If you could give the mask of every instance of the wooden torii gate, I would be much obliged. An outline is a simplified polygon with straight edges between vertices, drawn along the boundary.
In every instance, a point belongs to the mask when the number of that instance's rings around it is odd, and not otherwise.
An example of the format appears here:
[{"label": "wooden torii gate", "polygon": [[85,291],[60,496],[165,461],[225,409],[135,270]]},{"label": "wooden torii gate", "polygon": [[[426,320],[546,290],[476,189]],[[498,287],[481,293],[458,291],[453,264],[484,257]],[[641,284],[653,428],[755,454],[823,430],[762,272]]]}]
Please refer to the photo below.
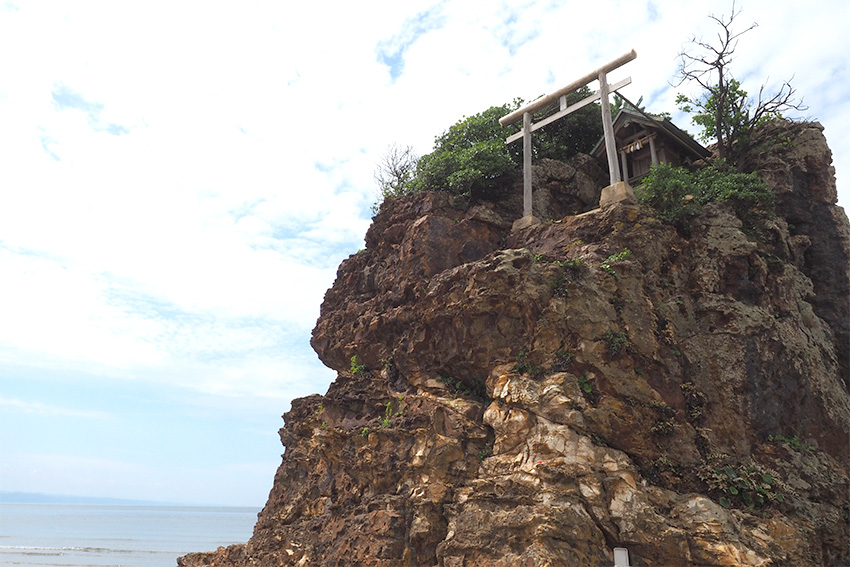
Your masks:
[{"label": "wooden torii gate", "polygon": [[[523,125],[522,130],[506,139],[506,145],[523,138],[523,218],[524,224],[533,224],[532,207],[532,171],[531,164],[532,158],[531,133],[597,100],[601,100],[601,108],[605,143],[609,167],[610,182],[613,186],[621,181],[609,102],[609,94],[631,83],[630,77],[610,86],[607,81],[607,74],[638,57],[634,49],[629,52],[566,86],[550,94],[541,97],[519,109],[499,119],[500,125],[507,126],[522,119]],[[592,95],[568,107],[566,105],[566,95],[594,81],[598,79],[600,88]],[[532,113],[550,104],[556,100],[560,100],[560,111],[532,124]]]}]

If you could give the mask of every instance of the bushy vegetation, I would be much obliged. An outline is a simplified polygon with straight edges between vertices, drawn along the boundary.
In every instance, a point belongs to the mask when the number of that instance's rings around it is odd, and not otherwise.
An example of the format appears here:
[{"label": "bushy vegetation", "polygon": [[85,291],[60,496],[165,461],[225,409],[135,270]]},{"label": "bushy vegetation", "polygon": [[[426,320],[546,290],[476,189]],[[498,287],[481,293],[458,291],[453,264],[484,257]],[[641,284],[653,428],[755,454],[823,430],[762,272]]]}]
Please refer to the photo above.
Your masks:
[{"label": "bushy vegetation", "polygon": [[[510,103],[491,107],[475,115],[463,118],[436,137],[433,152],[417,158],[410,148],[400,149],[396,146],[391,146],[380,163],[375,174],[381,200],[411,193],[427,191],[447,191],[460,196],[482,195],[501,187],[515,175],[522,163],[522,143],[505,144],[505,138],[519,131],[519,126],[502,127],[497,120],[522,106],[523,100],[516,99]],[[599,104],[591,104],[535,132],[532,137],[533,159],[547,158],[564,160],[580,152],[588,153],[602,136],[601,115]],[[568,105],[574,103],[592,94],[587,86],[567,96]],[[551,113],[555,108],[544,108],[534,115],[536,120]]]},{"label": "bushy vegetation", "polygon": [[433,152],[421,157],[417,163],[412,189],[418,191],[443,190],[462,195],[494,188],[512,174],[519,161],[513,147],[504,144],[504,138],[512,132],[498,124],[498,119],[516,108],[512,104],[492,107],[476,115],[462,119],[436,138]]},{"label": "bushy vegetation", "polygon": [[636,195],[642,204],[652,207],[661,219],[676,223],[682,223],[700,212],[705,204],[717,201],[729,203],[739,218],[748,226],[752,225],[753,217],[759,213],[773,211],[774,194],[754,173],[746,174],[737,172],[723,160],[717,160],[711,165],[692,173],[685,169],[664,164],[654,166],[642,185],[635,190]]}]

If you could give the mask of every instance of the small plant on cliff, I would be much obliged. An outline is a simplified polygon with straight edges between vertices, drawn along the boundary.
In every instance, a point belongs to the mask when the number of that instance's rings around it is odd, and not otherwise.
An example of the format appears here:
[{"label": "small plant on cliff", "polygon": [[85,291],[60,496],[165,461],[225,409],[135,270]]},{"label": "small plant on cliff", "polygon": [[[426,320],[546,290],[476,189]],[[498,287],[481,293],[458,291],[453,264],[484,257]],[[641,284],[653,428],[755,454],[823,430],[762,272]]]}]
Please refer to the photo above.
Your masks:
[{"label": "small plant on cliff", "polygon": [[564,298],[568,297],[569,293],[569,287],[572,281],[566,273],[561,273],[551,283],[554,295]]},{"label": "small plant on cliff", "polygon": [[487,400],[486,386],[483,379],[473,379],[471,386],[459,380],[451,377],[443,376],[438,376],[437,381],[444,384],[453,398],[464,397],[469,397],[480,400]]},{"label": "small plant on cliff", "polygon": [[355,355],[351,357],[351,361],[350,370],[353,375],[364,374],[367,372],[367,368],[365,365],[357,363],[357,356]]},{"label": "small plant on cliff", "polygon": [[691,382],[684,382],[680,387],[685,398],[687,410],[688,420],[695,425],[701,422],[706,403],[706,395]]},{"label": "small plant on cliff", "polygon": [[488,457],[492,456],[493,452],[493,445],[489,442],[485,444],[483,448],[478,451],[477,456],[479,463]]},{"label": "small plant on cliff", "polygon": [[672,433],[674,429],[675,423],[674,419],[675,413],[673,409],[665,403],[657,403],[659,402],[651,404],[653,409],[657,415],[657,419],[655,423],[650,429],[653,434],[660,435],[668,435]]},{"label": "small plant on cliff", "polygon": [[383,429],[384,428],[388,428],[390,425],[391,419],[393,416],[392,401],[388,401],[385,407],[385,413],[381,423],[379,427]]},{"label": "small plant on cliff", "polygon": [[678,463],[674,460],[669,457],[665,454],[663,454],[653,461],[652,465],[664,471],[669,471],[678,474],[680,468]]},{"label": "small plant on cliff", "polygon": [[616,272],[612,266],[613,263],[624,261],[631,256],[631,249],[626,248],[618,253],[612,254],[607,258],[600,265],[601,268],[617,278],[620,279],[620,275]]},{"label": "small plant on cliff", "polygon": [[619,252],[611,255],[602,263],[608,263],[608,264],[616,262],[623,261],[627,259],[631,256],[631,249],[626,248]]},{"label": "small plant on cliff", "polygon": [[444,376],[438,376],[437,381],[445,385],[452,396],[452,398],[456,398],[460,396],[468,396],[472,394],[468,387],[462,382],[452,377]]},{"label": "small plant on cliff", "polygon": [[588,374],[584,374],[577,378],[577,384],[581,394],[586,401],[592,405],[596,405],[601,397],[600,394],[594,386],[593,379],[593,375],[589,376]]},{"label": "small plant on cliff", "polygon": [[383,429],[390,427],[392,419],[402,415],[402,412],[400,408],[403,399],[399,397],[395,406],[400,409],[394,411],[393,406],[393,400],[389,400],[385,405],[384,416],[379,427]]},{"label": "small plant on cliff", "polygon": [[769,435],[767,439],[769,442],[778,443],[783,443],[793,450],[798,452],[811,451],[817,450],[817,446],[805,442],[800,437],[796,435],[789,437],[782,435]]},{"label": "small plant on cliff", "polygon": [[549,369],[553,372],[563,372],[567,370],[575,356],[574,354],[563,349],[560,349],[555,352],[555,360]]},{"label": "small plant on cliff", "polygon": [[541,377],[545,372],[543,368],[532,363],[528,358],[528,354],[526,349],[521,349],[516,358],[516,363],[511,371],[520,374],[528,374],[535,378]]},{"label": "small plant on cliff", "polygon": [[606,437],[603,435],[592,431],[589,435],[593,444],[597,446],[607,446],[608,444]]},{"label": "small plant on cliff", "polygon": [[681,480],[681,466],[675,459],[671,458],[666,454],[662,455],[648,463],[642,470],[647,479],[654,484],[664,486],[669,488],[670,484],[674,484]]},{"label": "small plant on cliff", "polygon": [[567,297],[569,288],[573,283],[581,277],[585,266],[584,260],[575,257],[563,262],[556,260],[552,263],[564,270],[552,281],[552,287],[555,294],[560,297]]},{"label": "small plant on cliff", "polygon": [[772,502],[784,502],[784,496],[778,491],[777,480],[773,473],[754,463],[749,465],[741,465],[727,464],[719,466],[703,466],[696,474],[718,498],[718,503],[722,506],[727,508],[744,505],[748,508],[761,507]]},{"label": "small plant on cliff", "polygon": [[625,332],[621,331],[614,331],[609,329],[601,336],[606,346],[608,351],[613,357],[628,352],[631,346]]}]

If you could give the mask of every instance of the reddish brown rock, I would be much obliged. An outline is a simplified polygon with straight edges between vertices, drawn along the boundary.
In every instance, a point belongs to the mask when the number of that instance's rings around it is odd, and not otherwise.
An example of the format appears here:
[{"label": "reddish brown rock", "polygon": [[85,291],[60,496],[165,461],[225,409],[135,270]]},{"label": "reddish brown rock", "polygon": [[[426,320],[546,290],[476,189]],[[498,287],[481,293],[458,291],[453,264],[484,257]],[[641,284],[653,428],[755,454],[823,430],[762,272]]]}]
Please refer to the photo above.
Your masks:
[{"label": "reddish brown rock", "polygon": [[[384,206],[367,234],[367,249],[343,262],[323,305],[311,342],[322,360],[340,373],[325,395],[295,400],[280,436],[287,450],[249,543],[180,558],[179,565],[442,566],[612,565],[614,547],[628,547],[633,565],[836,565],[848,563],[850,401],[845,345],[850,228],[842,210],[834,205],[834,180],[818,125],[783,125],[792,146],[760,149],[750,164],[777,188],[779,215],[764,226],[759,240],[749,239],[736,215],[722,205],[706,206],[685,237],[641,207],[624,205],[556,218],[511,234],[516,202],[455,203],[445,194],[409,196]],[[536,178],[553,185],[534,213],[561,210],[584,190],[569,187],[570,168],[549,164]]]}]

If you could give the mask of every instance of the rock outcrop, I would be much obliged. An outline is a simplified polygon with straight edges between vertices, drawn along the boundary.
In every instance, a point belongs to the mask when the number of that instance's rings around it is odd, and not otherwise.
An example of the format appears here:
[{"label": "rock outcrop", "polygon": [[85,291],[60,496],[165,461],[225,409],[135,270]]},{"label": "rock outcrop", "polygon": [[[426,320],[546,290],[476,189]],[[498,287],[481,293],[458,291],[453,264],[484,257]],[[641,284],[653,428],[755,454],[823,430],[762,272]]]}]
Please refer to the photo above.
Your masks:
[{"label": "rock outcrop", "polygon": [[444,193],[403,197],[383,206],[368,232],[366,249],[343,262],[325,300],[311,342],[322,361],[339,373],[327,393],[293,401],[280,434],[286,452],[250,542],[179,559],[183,566],[510,566],[613,565],[613,547],[628,548],[632,565],[842,565],[850,563],[849,451],[850,225],[836,202],[830,154],[817,124],[785,124],[762,132],[762,143],[749,164],[777,191],[777,217],[767,220],[756,238],[724,204],[707,205],[685,236],[641,206],[619,205],[584,213],[595,174],[589,162],[538,169],[536,215],[552,220],[511,234],[518,202],[477,200],[459,205]]}]

